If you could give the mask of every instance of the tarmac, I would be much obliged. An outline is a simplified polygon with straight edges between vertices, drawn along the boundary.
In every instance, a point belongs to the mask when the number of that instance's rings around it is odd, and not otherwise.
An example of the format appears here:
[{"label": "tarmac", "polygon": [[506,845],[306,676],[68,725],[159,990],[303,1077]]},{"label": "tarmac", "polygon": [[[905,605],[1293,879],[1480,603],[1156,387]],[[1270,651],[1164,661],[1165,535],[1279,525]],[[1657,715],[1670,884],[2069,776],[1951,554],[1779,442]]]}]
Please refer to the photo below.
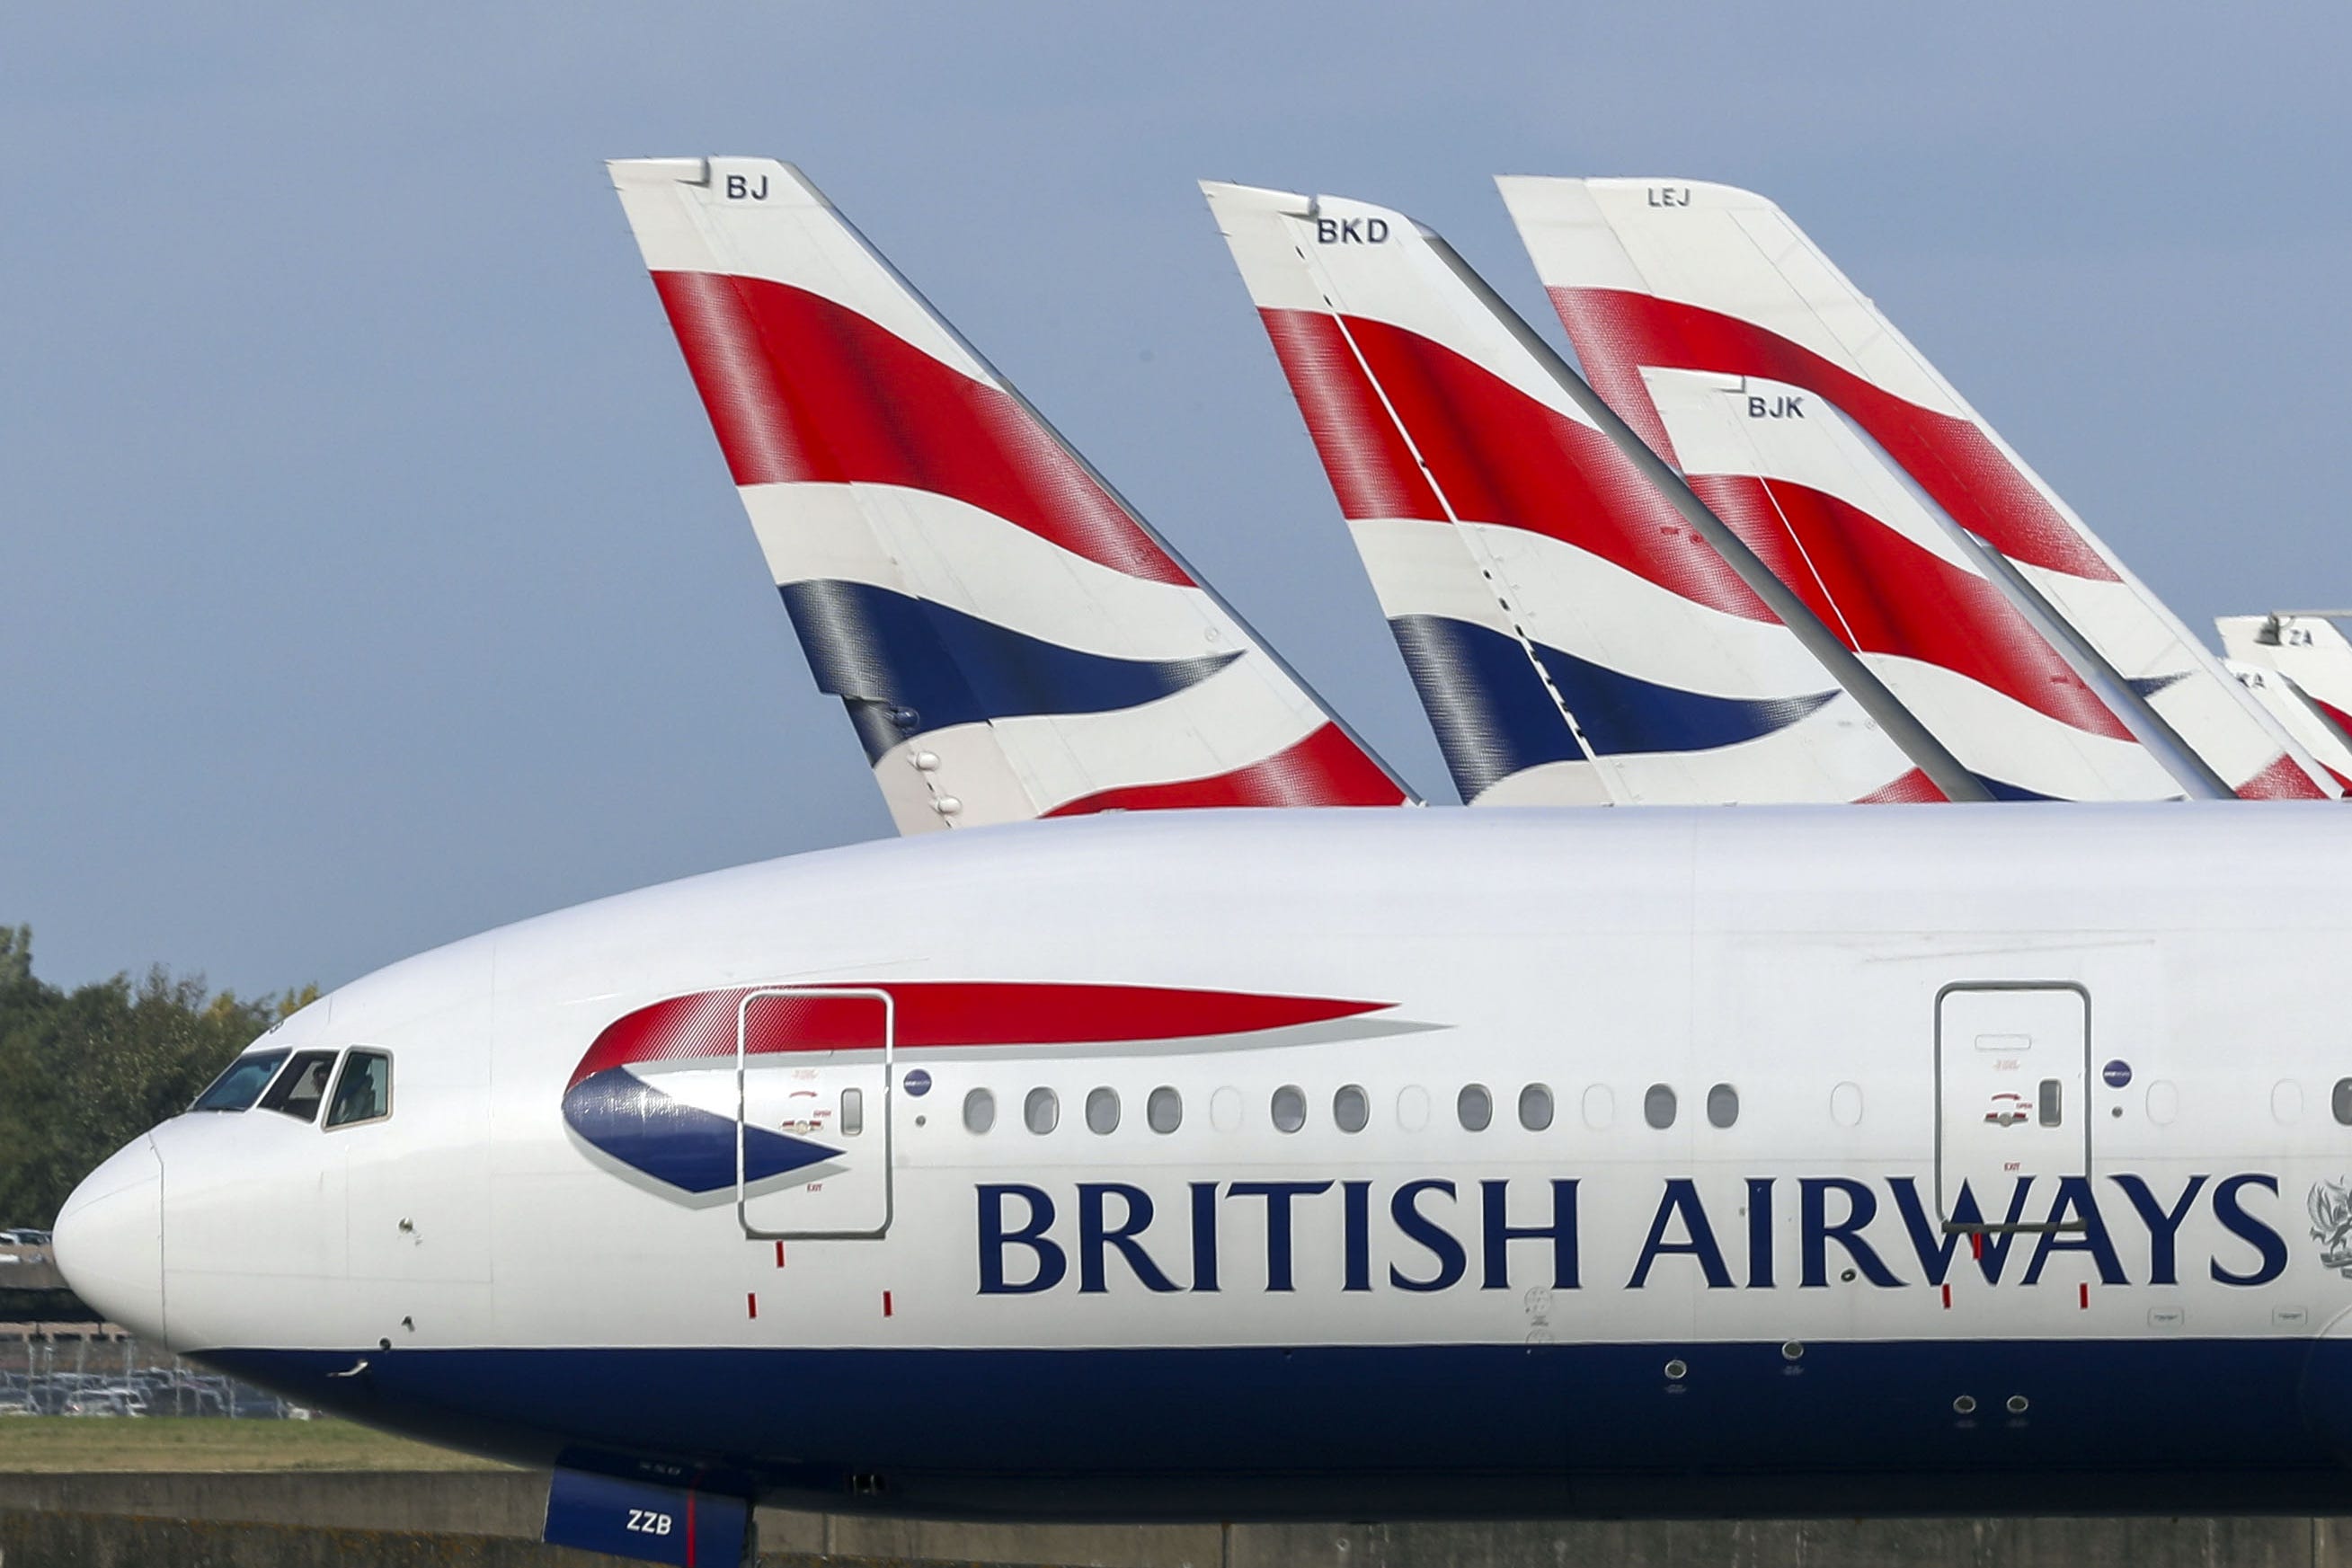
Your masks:
[{"label": "tarmac", "polygon": [[[878,1568],[945,1563],[1107,1568],[2352,1568],[2352,1519],[2268,1518],[2101,1520],[2073,1519],[1127,1526],[971,1524],[760,1511],[758,1536],[767,1568]],[[622,1561],[537,1543],[547,1479],[529,1472],[0,1475],[0,1568],[580,1568]]]}]

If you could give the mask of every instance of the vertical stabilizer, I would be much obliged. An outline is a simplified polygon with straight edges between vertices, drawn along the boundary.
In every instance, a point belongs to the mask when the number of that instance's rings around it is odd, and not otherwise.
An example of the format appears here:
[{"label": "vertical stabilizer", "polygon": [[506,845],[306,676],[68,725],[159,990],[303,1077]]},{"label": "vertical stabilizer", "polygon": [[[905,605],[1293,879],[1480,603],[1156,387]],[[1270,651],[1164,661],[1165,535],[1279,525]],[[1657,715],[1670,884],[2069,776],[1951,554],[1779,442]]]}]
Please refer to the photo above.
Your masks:
[{"label": "vertical stabilizer", "polygon": [[[1663,455],[1679,460],[1682,437],[1655,394],[1667,386],[1749,384],[1749,395],[1804,397],[1870,438],[1969,538],[2000,553],[2146,709],[2145,729],[2179,741],[2194,758],[2179,782],[2193,793],[2231,792],[2246,799],[2330,797],[2339,789],[1929,364],[1774,204],[1748,192],[1696,182],[1507,178],[1498,182],[1512,216],[1593,383]],[[2063,721],[2088,736],[2104,734],[2089,706],[2074,699]],[[2136,764],[2118,775],[2124,795],[2137,793]]]},{"label": "vertical stabilizer", "polygon": [[1825,801],[1936,796],[1908,759],[1715,548],[1685,522],[1461,274],[1440,243],[1402,214],[1352,201],[1204,183],[1203,189],[1268,332],[1464,797],[1475,804]]},{"label": "vertical stabilizer", "polygon": [[2352,789],[2352,646],[2337,623],[2345,612],[2278,612],[2268,615],[2221,617],[2216,621],[2229,668],[2299,743],[2348,789]]},{"label": "vertical stabilizer", "polygon": [[796,169],[767,159],[617,161],[608,167],[788,612],[820,685],[845,704],[901,832],[1124,808],[1401,804],[1407,792],[1006,382],[907,284]]},{"label": "vertical stabilizer", "polygon": [[1784,382],[1696,371],[1645,370],[1644,392],[1676,462],[1694,488],[1996,794],[2004,798],[2081,800],[2160,800],[2179,795],[2177,780],[1989,575],[1974,544],[1832,402]]}]

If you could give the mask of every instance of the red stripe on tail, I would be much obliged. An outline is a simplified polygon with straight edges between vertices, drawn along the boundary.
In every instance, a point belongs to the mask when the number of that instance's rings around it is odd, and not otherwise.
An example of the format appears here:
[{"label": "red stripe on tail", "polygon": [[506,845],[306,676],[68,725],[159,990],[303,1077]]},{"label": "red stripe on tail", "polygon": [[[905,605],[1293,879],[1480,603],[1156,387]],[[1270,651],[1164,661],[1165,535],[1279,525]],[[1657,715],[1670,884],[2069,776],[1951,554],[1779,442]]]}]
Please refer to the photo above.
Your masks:
[{"label": "red stripe on tail", "polygon": [[1098,564],[1149,580],[1190,586],[1192,580],[1065,448],[1004,392],[962,374],[853,310],[811,292],[768,280],[700,273],[660,272],[653,277],[738,486],[794,481],[890,485],[938,493],[996,515]]},{"label": "red stripe on tail", "polygon": [[1595,388],[1664,456],[1672,455],[1639,372],[1645,367],[1765,377],[1805,388],[1832,402],[1864,429],[1961,525],[2017,561],[2093,580],[2118,580],[2116,571],[2002,452],[1973,423],[1919,407],[1769,331],[1733,317],[1645,294],[1617,289],[1558,287],[1550,290],[1553,303]]},{"label": "red stripe on tail", "polygon": [[2297,691],[2308,700],[2348,741],[2352,741],[2352,715],[2348,715],[2342,709],[2313,695],[2308,690],[2297,685]]},{"label": "red stripe on tail", "polygon": [[1445,511],[1333,318],[1319,313],[1266,308],[1260,313],[1344,515],[1349,518],[1389,517],[1444,520]]},{"label": "red stripe on tail", "polygon": [[1396,784],[1338,726],[1327,724],[1298,742],[1259,761],[1220,775],[1110,789],[1065,802],[1045,813],[1047,817],[1066,817],[1118,810],[1165,810],[1239,807],[1397,806],[1405,799]]},{"label": "red stripe on tail", "polygon": [[1915,768],[1879,789],[1859,799],[1855,803],[1912,803],[1942,802],[1948,800],[1921,769]]},{"label": "red stripe on tail", "polygon": [[1692,476],[1693,488],[1842,641],[1858,652],[1910,658],[1953,671],[2059,722],[2094,735],[2129,742],[2131,732],[1992,582],[1924,549],[1871,515],[1833,496],[1794,483],[1740,476]]},{"label": "red stripe on tail", "polygon": [[2320,785],[2315,781],[2286,754],[2282,753],[2260,771],[2236,786],[2235,794],[2243,800],[2317,800],[2329,798]]},{"label": "red stripe on tail", "polygon": [[[1472,361],[1417,333],[1379,320],[1326,315],[1271,309],[1261,311],[1307,414],[1345,513],[1351,518],[1400,516],[1443,522],[1448,515],[1393,429],[1400,421],[1455,517],[1464,521],[1507,526],[1561,540],[1612,562],[1685,599],[1752,620],[1772,621],[1771,613],[1717,552],[1699,537],[1602,434],[1541,403]],[[1397,417],[1391,421],[1356,361],[1358,352]]]}]

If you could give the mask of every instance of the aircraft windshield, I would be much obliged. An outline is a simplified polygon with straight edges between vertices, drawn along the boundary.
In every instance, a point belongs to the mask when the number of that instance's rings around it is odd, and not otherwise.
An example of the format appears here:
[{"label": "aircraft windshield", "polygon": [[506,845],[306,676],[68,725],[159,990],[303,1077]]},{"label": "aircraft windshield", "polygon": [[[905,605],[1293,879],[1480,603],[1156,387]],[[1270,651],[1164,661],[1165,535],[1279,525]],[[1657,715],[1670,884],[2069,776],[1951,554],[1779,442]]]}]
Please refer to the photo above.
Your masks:
[{"label": "aircraft windshield", "polygon": [[337,1054],[333,1050],[298,1052],[258,1102],[261,1109],[279,1112],[304,1122],[314,1121],[325,1093]]},{"label": "aircraft windshield", "polygon": [[287,1058],[288,1051],[281,1050],[248,1053],[236,1059],[190,1106],[192,1112],[242,1112],[252,1106]]},{"label": "aircraft windshield", "polygon": [[350,1052],[337,1082],[326,1125],[334,1127],[383,1119],[391,1113],[390,1058],[382,1052],[356,1050]]}]

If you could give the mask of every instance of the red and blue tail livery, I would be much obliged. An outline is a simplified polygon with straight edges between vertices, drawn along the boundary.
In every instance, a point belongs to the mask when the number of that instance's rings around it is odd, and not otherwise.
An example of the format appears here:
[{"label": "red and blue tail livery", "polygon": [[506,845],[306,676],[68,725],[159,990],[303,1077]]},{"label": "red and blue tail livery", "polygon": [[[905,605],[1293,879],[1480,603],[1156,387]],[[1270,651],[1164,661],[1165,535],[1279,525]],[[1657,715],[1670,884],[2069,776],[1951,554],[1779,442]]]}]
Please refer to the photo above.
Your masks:
[{"label": "red and blue tail livery", "polygon": [[[2273,799],[2333,797],[2337,787],[1779,207],[1755,193],[1700,182],[1512,177],[1498,181],[1505,203],[1593,385],[1663,457],[1691,459],[1690,482],[1794,582],[1811,577],[1813,555],[1826,550],[1852,582],[1811,581],[1814,597],[1858,604],[1853,643],[1916,711],[2002,793],[2130,800],[2162,792],[2126,727],[2001,601],[2026,602],[2064,625],[2126,707],[2145,705],[2144,727],[2179,738],[2168,768],[2189,793]],[[1821,449],[1831,436],[1869,455],[1859,466],[1897,471],[1915,494],[1853,505],[1853,460]],[[1975,548],[1992,551],[2001,583],[1979,583]]]},{"label": "red and blue tail livery", "polygon": [[1403,804],[1407,792],[999,374],[922,299],[794,168],[762,159],[615,162],[612,178],[817,683],[845,703],[901,832],[1118,809]]},{"label": "red and blue tail livery", "polygon": [[[2352,1514],[2352,1074],[2340,980],[2352,910],[2352,816],[2326,802],[2021,801],[1982,810],[1849,810],[1852,799],[2103,788],[2181,765],[2131,700],[2174,656],[2153,643],[2100,670],[2065,632],[2067,540],[1960,515],[1851,384],[1637,348],[1641,414],[1689,485],[1435,235],[1363,204],[1215,186],[1211,193],[1468,798],[1528,810],[1111,810],[1217,801],[1395,803],[1402,792],[1042,422],[783,164],[714,159],[613,169],[810,661],[856,716],[903,827],[997,826],[853,844],[642,889],[479,934],[350,981],[269,1026],[194,1099],[88,1173],[56,1214],[53,1257],[78,1298],[142,1339],[310,1408],[549,1475],[545,1540],[686,1568],[738,1561],[761,1505],[860,1517],[1116,1522],[1365,1520]],[[2318,725],[2352,716],[2352,642],[2284,614],[2238,629],[2231,649]],[[1904,386],[1870,313],[1757,313]],[[1723,226],[1801,283],[1810,252],[1730,202]],[[2245,780],[2260,726],[2205,770]]]},{"label": "red and blue tail livery", "polygon": [[2352,790],[2352,646],[2338,623],[2347,617],[2343,612],[2278,612],[2264,615],[2223,616],[2216,619],[2228,669],[2297,742],[2304,746],[2338,784]]},{"label": "red and blue tail livery", "polygon": [[1699,537],[1571,399],[1517,335],[1455,274],[1427,232],[1401,213],[1342,199],[1206,183],[1202,186],[1274,345],[1463,798],[1472,804],[1729,803],[1934,797],[1906,757],[1706,540]]}]

